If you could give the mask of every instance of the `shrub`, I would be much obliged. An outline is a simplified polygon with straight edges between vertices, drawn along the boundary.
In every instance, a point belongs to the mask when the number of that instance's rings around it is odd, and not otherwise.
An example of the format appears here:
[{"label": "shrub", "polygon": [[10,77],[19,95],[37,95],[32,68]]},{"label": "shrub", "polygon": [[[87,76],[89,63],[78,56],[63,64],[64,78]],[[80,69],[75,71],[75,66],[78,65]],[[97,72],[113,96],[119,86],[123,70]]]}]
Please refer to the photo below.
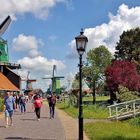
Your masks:
[{"label": "shrub", "polygon": [[134,118],[129,121],[129,122],[132,126],[136,126],[140,127],[140,117],[136,118]]},{"label": "shrub", "polygon": [[133,91],[129,91],[129,89],[123,86],[119,86],[118,90],[120,91],[116,92],[117,98],[120,102],[123,102],[136,99],[138,98],[137,93],[138,92]]},{"label": "shrub", "polygon": [[3,100],[4,99],[0,98],[0,111],[1,113],[4,109]]}]

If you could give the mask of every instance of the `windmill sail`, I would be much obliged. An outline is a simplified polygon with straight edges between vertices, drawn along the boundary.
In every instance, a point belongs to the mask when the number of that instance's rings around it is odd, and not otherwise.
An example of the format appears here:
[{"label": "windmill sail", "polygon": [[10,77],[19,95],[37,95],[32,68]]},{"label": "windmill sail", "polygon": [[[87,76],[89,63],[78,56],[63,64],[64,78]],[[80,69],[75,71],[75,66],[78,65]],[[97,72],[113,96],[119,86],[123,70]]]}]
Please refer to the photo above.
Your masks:
[{"label": "windmill sail", "polygon": [[0,24],[0,36],[2,36],[2,35],[8,27],[11,21],[11,17],[8,15],[4,21]]},{"label": "windmill sail", "polygon": [[57,68],[56,65],[53,65],[53,78],[56,74],[56,72]]}]

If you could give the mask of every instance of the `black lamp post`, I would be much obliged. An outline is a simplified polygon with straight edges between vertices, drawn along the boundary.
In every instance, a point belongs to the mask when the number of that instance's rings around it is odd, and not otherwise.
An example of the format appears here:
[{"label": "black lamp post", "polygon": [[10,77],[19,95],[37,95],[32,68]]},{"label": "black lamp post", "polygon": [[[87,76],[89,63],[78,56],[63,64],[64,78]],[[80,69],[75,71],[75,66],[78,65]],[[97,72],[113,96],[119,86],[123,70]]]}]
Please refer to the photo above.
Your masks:
[{"label": "black lamp post", "polygon": [[83,35],[84,31],[83,33],[83,29],[81,29],[80,35],[76,37],[75,38],[76,42],[76,46],[79,56],[79,140],[83,140],[83,109],[82,94],[82,65],[83,67],[82,62],[82,56],[86,49],[86,45],[88,41],[87,37]]}]

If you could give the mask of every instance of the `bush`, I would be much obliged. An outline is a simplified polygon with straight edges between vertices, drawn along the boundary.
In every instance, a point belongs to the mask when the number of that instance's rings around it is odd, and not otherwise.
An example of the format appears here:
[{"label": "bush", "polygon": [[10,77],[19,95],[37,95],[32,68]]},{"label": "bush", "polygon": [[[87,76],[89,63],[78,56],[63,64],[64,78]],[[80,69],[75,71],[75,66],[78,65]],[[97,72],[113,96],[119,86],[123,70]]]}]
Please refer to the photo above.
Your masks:
[{"label": "bush", "polygon": [[135,126],[140,127],[140,117],[136,118],[134,118],[129,121],[129,123],[133,126]]},{"label": "bush", "polygon": [[120,102],[123,102],[136,99],[138,98],[137,93],[138,92],[133,91],[129,91],[129,89],[125,87],[121,86],[119,86],[118,90],[120,91],[116,92],[117,98]]},{"label": "bush", "polygon": [[1,113],[4,109],[3,100],[4,99],[0,98],[0,111]]}]

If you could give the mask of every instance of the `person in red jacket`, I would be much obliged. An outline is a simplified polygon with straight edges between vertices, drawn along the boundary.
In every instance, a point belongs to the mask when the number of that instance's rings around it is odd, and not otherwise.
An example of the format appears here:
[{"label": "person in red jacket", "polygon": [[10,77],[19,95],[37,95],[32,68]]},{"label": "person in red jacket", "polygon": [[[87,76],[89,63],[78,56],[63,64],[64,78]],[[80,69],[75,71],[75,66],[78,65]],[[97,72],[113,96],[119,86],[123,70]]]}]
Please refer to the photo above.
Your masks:
[{"label": "person in red jacket", "polygon": [[36,116],[38,121],[40,120],[40,115],[42,103],[42,100],[39,95],[36,95],[34,98],[34,103],[33,101],[34,104]]}]

